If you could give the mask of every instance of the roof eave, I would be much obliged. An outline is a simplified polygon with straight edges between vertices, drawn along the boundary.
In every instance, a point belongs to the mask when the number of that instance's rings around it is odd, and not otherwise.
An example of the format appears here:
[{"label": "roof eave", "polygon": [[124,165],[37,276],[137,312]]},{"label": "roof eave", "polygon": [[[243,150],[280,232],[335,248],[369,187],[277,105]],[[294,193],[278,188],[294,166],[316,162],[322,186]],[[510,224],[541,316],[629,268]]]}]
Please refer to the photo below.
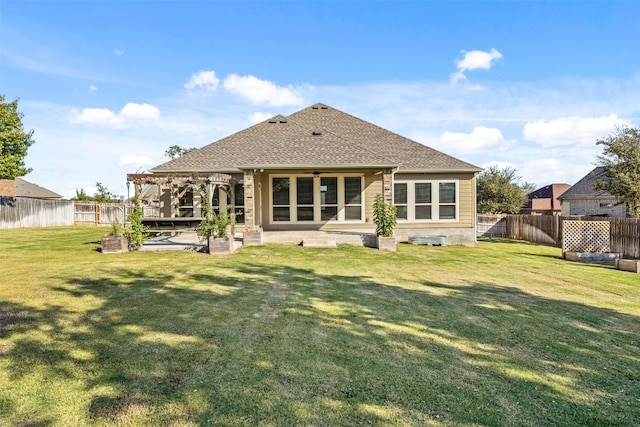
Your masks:
[{"label": "roof eave", "polygon": [[484,169],[475,167],[471,167],[469,168],[443,168],[441,169],[431,168],[400,169],[396,172],[403,173],[475,173],[480,172]]},{"label": "roof eave", "polygon": [[375,169],[390,169],[397,168],[398,164],[326,164],[328,165],[312,164],[255,164],[251,165],[237,165],[236,167],[241,170],[257,170],[264,169],[262,170],[277,169],[290,169],[294,170],[307,169]]}]

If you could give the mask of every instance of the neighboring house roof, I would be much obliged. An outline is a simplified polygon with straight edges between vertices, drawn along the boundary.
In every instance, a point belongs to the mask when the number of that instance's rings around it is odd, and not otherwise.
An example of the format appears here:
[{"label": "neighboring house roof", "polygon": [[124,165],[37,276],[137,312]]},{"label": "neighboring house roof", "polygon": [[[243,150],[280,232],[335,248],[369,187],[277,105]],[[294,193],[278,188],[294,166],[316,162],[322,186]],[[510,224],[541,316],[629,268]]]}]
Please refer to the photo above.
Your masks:
[{"label": "neighboring house roof", "polygon": [[153,168],[150,172],[235,172],[246,169],[269,168],[340,168],[371,167],[398,168],[403,171],[479,172],[479,168],[348,114],[323,104],[316,104],[285,117],[279,115]]},{"label": "neighboring house roof", "polygon": [[558,198],[569,189],[572,187],[568,184],[562,183],[555,183],[540,188],[528,194],[528,201],[523,205],[523,209],[527,210],[538,211],[560,210],[561,208]]},{"label": "neighboring house roof", "polygon": [[16,190],[16,197],[32,198],[37,199],[60,199],[63,197],[61,195],[49,190],[45,188],[29,182],[19,177],[15,178]]},{"label": "neighboring house roof", "polygon": [[603,190],[596,190],[595,187],[596,183],[608,180],[604,167],[596,167],[559,197],[560,200],[583,199],[602,199],[615,200],[616,198],[607,191]]}]

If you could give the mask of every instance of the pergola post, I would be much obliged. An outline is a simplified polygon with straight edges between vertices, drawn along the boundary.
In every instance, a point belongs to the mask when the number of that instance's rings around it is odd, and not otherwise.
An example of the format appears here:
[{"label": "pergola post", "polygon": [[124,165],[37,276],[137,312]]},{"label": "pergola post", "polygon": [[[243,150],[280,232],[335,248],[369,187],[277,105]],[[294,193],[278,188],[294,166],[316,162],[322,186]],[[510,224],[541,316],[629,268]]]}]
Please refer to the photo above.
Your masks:
[{"label": "pergola post", "polygon": [[243,236],[243,245],[247,246],[254,245],[262,245],[262,231],[258,225],[257,227],[255,216],[256,210],[254,193],[255,191],[254,176],[252,170],[246,170],[244,173],[244,207],[245,229]]}]

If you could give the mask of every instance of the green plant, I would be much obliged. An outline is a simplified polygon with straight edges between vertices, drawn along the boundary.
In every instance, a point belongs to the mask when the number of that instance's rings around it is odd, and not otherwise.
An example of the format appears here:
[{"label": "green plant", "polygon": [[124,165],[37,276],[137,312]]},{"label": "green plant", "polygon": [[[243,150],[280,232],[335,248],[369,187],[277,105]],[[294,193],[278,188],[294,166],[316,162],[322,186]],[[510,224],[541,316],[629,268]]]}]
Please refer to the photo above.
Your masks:
[{"label": "green plant", "polygon": [[397,222],[397,207],[391,204],[385,203],[382,194],[376,194],[373,206],[373,219],[376,226],[376,236],[389,237],[393,236],[393,232]]},{"label": "green plant", "polygon": [[202,235],[202,239],[206,241],[211,237],[229,239],[228,227],[234,223],[235,219],[235,214],[231,213],[231,205],[224,208],[221,207],[217,213],[216,213],[211,204],[211,197],[208,187],[204,186],[202,190],[203,195],[202,212],[202,220],[198,228]]},{"label": "green plant", "polygon": [[143,217],[143,210],[140,203],[138,195],[136,190],[136,195],[133,209],[129,214],[129,221],[130,225],[125,229],[125,234],[129,239],[130,247],[133,251],[140,249],[146,239],[149,235],[148,227],[142,223]]},{"label": "green plant", "polygon": [[117,218],[114,218],[111,223],[111,228],[110,235],[115,236],[120,236],[125,230],[125,229],[120,223]]}]

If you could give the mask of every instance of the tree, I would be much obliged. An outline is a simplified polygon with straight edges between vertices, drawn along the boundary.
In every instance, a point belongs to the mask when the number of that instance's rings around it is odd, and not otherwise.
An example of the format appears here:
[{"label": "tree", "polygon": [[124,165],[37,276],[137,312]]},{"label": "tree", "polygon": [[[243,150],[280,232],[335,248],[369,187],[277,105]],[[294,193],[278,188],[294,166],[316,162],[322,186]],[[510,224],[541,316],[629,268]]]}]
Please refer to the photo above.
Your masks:
[{"label": "tree", "polygon": [[604,167],[606,179],[596,183],[596,189],[607,191],[617,198],[618,202],[626,204],[628,214],[635,218],[640,218],[640,128],[633,128],[625,126],[618,126],[612,134],[602,139],[596,141],[596,144],[604,146],[602,155],[598,156],[599,165]]},{"label": "tree", "polygon": [[101,183],[96,181],[96,193],[92,196],[87,195],[84,189],[76,189],[76,196],[72,198],[72,200],[79,201],[95,201],[103,203],[116,203],[120,201],[119,197],[115,194],[109,191],[108,188]]},{"label": "tree", "polygon": [[175,159],[179,157],[192,151],[196,150],[196,148],[185,148],[178,145],[171,145],[167,151],[165,151],[165,156],[171,158],[171,159]]},{"label": "tree", "polygon": [[491,214],[500,213],[517,213],[527,200],[527,196],[529,192],[533,191],[535,185],[525,182],[521,182],[521,177],[516,175],[517,171],[514,168],[507,166],[502,169],[495,165],[491,165],[477,176],[477,211],[481,213],[487,213]]},{"label": "tree", "polygon": [[18,99],[11,102],[5,102],[5,96],[0,94],[0,179],[8,179],[12,180],[18,177],[28,174],[33,169],[25,167],[24,158],[26,157],[28,148],[36,142],[32,138],[34,131],[32,130],[25,132],[22,123],[23,114],[18,109]]}]

